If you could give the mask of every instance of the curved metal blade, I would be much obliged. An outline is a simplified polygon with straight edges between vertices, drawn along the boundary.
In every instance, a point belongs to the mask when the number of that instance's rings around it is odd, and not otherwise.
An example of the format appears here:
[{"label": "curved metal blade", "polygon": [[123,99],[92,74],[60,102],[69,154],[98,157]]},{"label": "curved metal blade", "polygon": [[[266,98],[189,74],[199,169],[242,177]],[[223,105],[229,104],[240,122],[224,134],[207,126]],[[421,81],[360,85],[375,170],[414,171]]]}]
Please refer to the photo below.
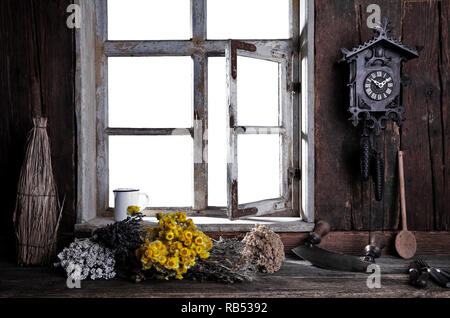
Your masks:
[{"label": "curved metal blade", "polygon": [[322,268],[336,270],[344,271],[361,272],[366,272],[368,266],[372,263],[365,262],[358,257],[330,252],[315,246],[302,245],[304,246],[299,246],[291,250],[295,253],[295,254],[305,260],[309,261],[314,265]]}]

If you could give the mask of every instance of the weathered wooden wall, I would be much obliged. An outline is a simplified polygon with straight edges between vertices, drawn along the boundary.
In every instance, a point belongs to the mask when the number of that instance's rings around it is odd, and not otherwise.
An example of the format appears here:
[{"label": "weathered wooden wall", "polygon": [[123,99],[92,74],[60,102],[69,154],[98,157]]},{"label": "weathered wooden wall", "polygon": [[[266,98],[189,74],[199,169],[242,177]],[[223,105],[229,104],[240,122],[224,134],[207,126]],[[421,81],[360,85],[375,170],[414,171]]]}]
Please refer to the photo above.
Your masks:
[{"label": "weathered wooden wall", "polygon": [[[343,231],[396,229],[399,222],[399,210],[397,190],[396,150],[402,148],[405,152],[408,221],[412,229],[425,231],[450,230],[449,185],[449,159],[450,139],[448,131],[449,78],[449,0],[420,1],[376,0],[316,0],[316,65],[315,69],[316,135],[316,216],[330,221],[333,229]],[[61,232],[71,234],[75,220],[76,166],[76,141],[74,107],[74,32],[66,27],[66,7],[72,0],[0,0],[0,254],[6,251],[11,255],[15,249],[12,220],[17,182],[24,154],[26,138],[37,102],[42,99],[44,113],[48,116],[54,171],[61,195],[66,195],[66,199]],[[401,130],[391,124],[383,137],[382,143],[386,162],[385,176],[387,181],[384,200],[378,204],[373,198],[371,184],[360,181],[358,170],[358,132],[347,119],[347,71],[344,65],[337,65],[341,47],[350,48],[369,38],[372,32],[365,26],[367,4],[380,3],[383,14],[393,22],[394,35],[402,39],[409,45],[423,47],[420,58],[408,63],[404,69],[411,81],[405,90],[404,101],[407,108],[407,119]]]},{"label": "weathered wooden wall", "polygon": [[40,112],[41,107],[43,115],[48,116],[48,132],[51,143],[54,172],[61,198],[65,197],[64,212],[61,227],[61,233],[72,232],[75,219],[75,191],[76,187],[75,156],[74,78],[74,32],[66,27],[66,8],[71,0],[1,0],[0,5],[0,181],[0,251],[10,255],[14,253],[14,238],[12,220],[18,179],[24,156],[27,135],[32,126],[32,115]]},{"label": "weathered wooden wall", "polygon": [[[333,230],[390,230],[398,228],[399,220],[397,152],[400,148],[405,151],[405,169],[408,224],[412,230],[450,230],[449,123],[449,20],[450,0],[403,1],[393,0],[316,0],[315,27],[315,80],[316,178],[315,195],[316,217],[328,220],[332,225]],[[348,120],[348,91],[346,84],[348,71],[347,66],[336,63],[341,56],[340,47],[352,48],[374,36],[366,23],[369,14],[365,10],[369,4],[380,4],[382,16],[386,16],[392,23],[393,35],[411,47],[421,49],[420,58],[408,62],[403,69],[410,81],[404,89],[403,102],[406,107],[406,121],[400,129],[394,124],[390,124],[378,142],[379,150],[384,152],[386,185],[383,202],[375,201],[371,182],[363,182],[359,176],[359,159],[358,154],[360,133]]]}]

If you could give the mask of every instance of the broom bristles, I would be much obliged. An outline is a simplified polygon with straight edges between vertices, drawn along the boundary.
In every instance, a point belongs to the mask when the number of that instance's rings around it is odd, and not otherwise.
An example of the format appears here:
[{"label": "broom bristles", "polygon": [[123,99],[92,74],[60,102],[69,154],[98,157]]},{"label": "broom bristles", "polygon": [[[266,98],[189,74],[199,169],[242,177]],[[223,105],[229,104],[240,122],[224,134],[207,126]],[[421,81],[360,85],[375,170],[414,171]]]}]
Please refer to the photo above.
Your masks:
[{"label": "broom bristles", "polygon": [[17,241],[17,260],[20,265],[40,265],[48,263],[54,255],[56,248],[57,233],[62,212],[62,207],[58,200],[57,190],[52,169],[50,145],[46,130],[47,122],[47,118],[35,117],[33,120],[34,126],[30,132],[27,143],[28,144],[24,162],[20,173],[14,218]]}]

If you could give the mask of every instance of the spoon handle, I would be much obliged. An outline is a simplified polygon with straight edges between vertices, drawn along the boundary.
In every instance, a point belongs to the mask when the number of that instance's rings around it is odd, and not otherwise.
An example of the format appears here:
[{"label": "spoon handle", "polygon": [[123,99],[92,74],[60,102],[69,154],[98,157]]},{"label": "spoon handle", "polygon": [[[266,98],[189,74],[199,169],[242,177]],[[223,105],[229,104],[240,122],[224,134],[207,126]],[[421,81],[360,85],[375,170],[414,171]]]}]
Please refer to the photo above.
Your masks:
[{"label": "spoon handle", "polygon": [[403,151],[399,151],[398,154],[399,175],[400,188],[401,204],[402,225],[402,229],[406,231],[407,231],[407,223],[406,210],[405,189],[404,173],[403,156]]}]

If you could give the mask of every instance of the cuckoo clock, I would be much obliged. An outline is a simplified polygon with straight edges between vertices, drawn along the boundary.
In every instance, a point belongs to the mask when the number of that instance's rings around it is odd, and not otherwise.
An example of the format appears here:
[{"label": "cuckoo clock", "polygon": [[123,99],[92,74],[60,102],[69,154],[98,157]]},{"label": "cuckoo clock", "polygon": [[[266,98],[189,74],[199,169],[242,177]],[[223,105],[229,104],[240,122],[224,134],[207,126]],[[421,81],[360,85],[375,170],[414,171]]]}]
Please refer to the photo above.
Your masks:
[{"label": "cuckoo clock", "polygon": [[387,20],[385,18],[382,24],[373,29],[377,36],[365,43],[351,50],[341,49],[344,56],[342,60],[349,64],[350,72],[350,77],[348,85],[350,90],[349,111],[351,115],[350,119],[355,127],[361,124],[362,128],[361,149],[361,172],[365,181],[372,175],[375,183],[375,196],[378,201],[382,200],[383,184],[383,160],[381,154],[375,150],[373,137],[380,135],[381,131],[386,128],[386,121],[392,120],[401,125],[404,118],[405,108],[401,103],[401,94],[402,62],[418,57],[418,52],[391,38]]}]

